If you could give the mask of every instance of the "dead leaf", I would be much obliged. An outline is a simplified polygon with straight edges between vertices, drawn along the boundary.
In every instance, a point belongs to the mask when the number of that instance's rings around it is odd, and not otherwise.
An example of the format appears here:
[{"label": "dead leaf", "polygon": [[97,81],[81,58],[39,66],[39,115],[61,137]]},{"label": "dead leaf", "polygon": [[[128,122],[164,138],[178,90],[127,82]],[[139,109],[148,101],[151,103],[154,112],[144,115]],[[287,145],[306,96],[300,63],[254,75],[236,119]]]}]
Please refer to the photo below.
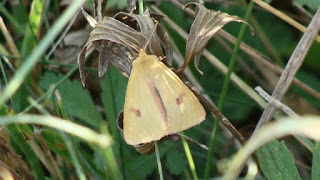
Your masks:
[{"label": "dead leaf", "polygon": [[198,67],[199,61],[204,49],[208,42],[212,37],[215,33],[228,23],[233,21],[240,22],[247,24],[251,28],[251,32],[253,32],[253,28],[246,22],[240,18],[236,16],[231,16],[226,13],[223,13],[219,11],[213,11],[206,8],[202,5],[198,3],[188,3],[184,8],[189,7],[193,5],[197,5],[195,10],[197,15],[191,27],[188,38],[185,53],[185,61],[182,67],[178,71],[179,73],[183,72],[186,67],[191,60],[195,57],[195,61],[194,61],[196,69],[202,74]]},{"label": "dead leaf", "polygon": [[146,10],[144,15],[139,15],[124,13],[119,13],[114,16],[114,18],[104,17],[102,21],[98,22],[91,33],[89,38],[79,54],[78,59],[80,76],[83,86],[85,86],[85,57],[90,50],[95,49],[99,51],[99,64],[98,71],[99,77],[103,76],[108,68],[110,63],[118,68],[125,76],[129,77],[132,67],[132,61],[138,57],[139,50],[147,43],[146,53],[158,56],[163,57],[161,44],[166,51],[168,63],[172,61],[172,50],[168,36],[161,26],[156,25],[156,20],[151,17]]}]

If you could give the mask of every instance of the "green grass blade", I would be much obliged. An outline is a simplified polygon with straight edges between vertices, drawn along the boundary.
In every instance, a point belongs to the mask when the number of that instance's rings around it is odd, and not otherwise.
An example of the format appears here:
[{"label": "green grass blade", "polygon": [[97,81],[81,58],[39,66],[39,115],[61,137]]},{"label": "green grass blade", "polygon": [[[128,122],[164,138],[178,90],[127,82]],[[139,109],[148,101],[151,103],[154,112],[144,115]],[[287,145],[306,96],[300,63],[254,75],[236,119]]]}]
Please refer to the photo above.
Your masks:
[{"label": "green grass blade", "polygon": [[157,141],[154,142],[155,146],[155,149],[157,162],[159,175],[160,176],[160,180],[164,180],[163,175],[161,161],[160,156],[159,149]]},{"label": "green grass blade", "polygon": [[[71,157],[71,159],[76,170],[77,177],[81,180],[85,180],[86,179],[85,174],[82,167],[79,159],[79,155],[77,150],[76,145],[73,138],[62,132],[59,133],[63,139],[66,145],[68,151]],[[61,97],[58,90],[55,91],[55,92],[58,102],[62,118],[64,119],[68,119]]]},{"label": "green grass blade", "polygon": [[312,168],[311,175],[311,179],[314,180],[320,179],[320,170],[319,172],[320,168],[320,144],[318,141],[315,146],[313,151]]},{"label": "green grass blade", "polygon": [[[111,146],[103,149],[103,153],[108,164],[107,163],[107,167],[108,171],[106,172],[109,179],[123,179],[123,178],[119,170],[114,153],[112,148]],[[101,132],[104,134],[109,134],[108,132],[107,125],[105,124],[103,125],[101,125]]]},{"label": "green grass blade", "polygon": [[68,151],[71,157],[71,159],[76,170],[77,177],[81,180],[85,180],[86,178],[81,165],[77,155],[76,148],[75,149],[74,144],[69,136],[62,132],[59,133],[63,139],[66,145]]},{"label": "green grass blade", "polygon": [[106,135],[102,135],[95,132],[83,126],[81,126],[72,122],[51,116],[45,115],[17,115],[13,116],[0,116],[0,125],[6,125],[18,123],[24,124],[25,123],[38,124],[47,126],[72,134],[81,138],[89,142],[97,144],[102,147],[106,147],[110,145],[111,143],[111,138]]},{"label": "green grass blade", "polygon": [[189,146],[186,141],[184,136],[183,132],[180,132],[180,136],[182,141],[186,156],[188,160],[189,166],[193,176],[193,179],[198,180],[198,177],[196,171],[194,162],[192,156]]},{"label": "green grass blade", "polygon": [[[218,105],[218,108],[220,112],[222,111],[225,97],[227,93],[231,75],[233,71],[233,69],[237,55],[239,50],[240,44],[243,38],[244,33],[246,29],[247,24],[242,24],[241,27],[233,53],[229,64],[228,71],[225,78],[223,85],[223,88],[220,97]],[[218,130],[218,127],[219,123],[217,118],[215,118],[214,123],[214,125],[210,140],[209,147],[209,152],[208,152],[204,178],[205,180],[209,180],[208,179],[210,175],[211,164],[213,155],[214,147],[215,142]],[[254,2],[250,0],[250,4],[248,6],[244,19],[244,21],[248,21],[249,18],[253,8]]]}]

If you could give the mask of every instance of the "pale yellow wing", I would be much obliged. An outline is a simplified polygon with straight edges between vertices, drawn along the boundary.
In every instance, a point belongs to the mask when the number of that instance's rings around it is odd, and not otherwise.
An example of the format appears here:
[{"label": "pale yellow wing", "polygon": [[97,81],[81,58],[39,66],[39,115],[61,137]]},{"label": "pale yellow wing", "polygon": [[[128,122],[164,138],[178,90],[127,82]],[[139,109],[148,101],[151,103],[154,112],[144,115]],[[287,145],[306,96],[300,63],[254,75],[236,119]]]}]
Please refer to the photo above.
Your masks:
[{"label": "pale yellow wing", "polygon": [[161,139],[162,137],[166,135],[167,126],[164,120],[158,105],[155,99],[153,90],[148,83],[149,79],[148,74],[148,69],[156,71],[151,64],[146,65],[143,58],[148,57],[147,55],[145,56],[140,55],[133,63],[133,69],[132,69],[128,84],[127,89],[124,108],[123,132],[125,141],[129,144],[136,145],[141,143],[145,143]]},{"label": "pale yellow wing", "polygon": [[124,137],[127,143],[133,145],[150,142],[161,139],[163,136],[179,132],[201,123],[205,118],[206,113],[203,107],[193,93],[189,89],[173,72],[157,59],[157,57],[152,55],[147,55],[141,50],[139,56],[133,63],[133,67],[128,84],[124,109]]},{"label": "pale yellow wing", "polygon": [[[169,69],[162,63],[158,61],[159,66],[157,71],[151,71],[149,76],[154,78],[155,85],[159,91],[161,98],[164,103],[168,120],[168,127],[167,134],[171,134],[180,132],[196,125],[200,123],[205,119],[206,113],[203,107],[196,96],[192,93],[190,89]],[[162,73],[156,73],[160,71]]]}]

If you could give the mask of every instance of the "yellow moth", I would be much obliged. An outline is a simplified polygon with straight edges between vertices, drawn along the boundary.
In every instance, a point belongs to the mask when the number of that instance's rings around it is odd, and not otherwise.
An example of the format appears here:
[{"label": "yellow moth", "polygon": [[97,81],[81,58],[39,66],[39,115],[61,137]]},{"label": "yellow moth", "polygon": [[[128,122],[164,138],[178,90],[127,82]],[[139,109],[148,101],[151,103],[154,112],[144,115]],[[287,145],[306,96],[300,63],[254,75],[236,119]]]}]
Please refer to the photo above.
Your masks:
[{"label": "yellow moth", "polygon": [[135,145],[158,140],[167,135],[177,133],[200,123],[205,119],[206,113],[203,107],[197,98],[183,82],[179,79],[175,73],[166,66],[153,55],[148,55],[142,50],[140,50],[139,57],[133,61],[133,66],[127,88],[124,109],[123,132],[125,141],[131,145]]}]

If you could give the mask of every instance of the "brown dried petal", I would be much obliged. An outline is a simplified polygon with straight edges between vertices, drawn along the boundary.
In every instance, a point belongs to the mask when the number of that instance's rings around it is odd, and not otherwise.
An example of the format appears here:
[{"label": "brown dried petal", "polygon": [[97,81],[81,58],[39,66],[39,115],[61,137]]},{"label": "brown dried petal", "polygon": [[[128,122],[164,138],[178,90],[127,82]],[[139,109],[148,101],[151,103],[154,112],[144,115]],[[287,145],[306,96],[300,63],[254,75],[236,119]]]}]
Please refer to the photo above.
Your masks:
[{"label": "brown dried petal", "polygon": [[[252,28],[248,23],[244,21],[240,18],[236,16],[231,16],[226,13],[222,13],[219,11],[215,11],[209,10],[202,5],[198,3],[188,3],[184,8],[188,7],[192,5],[196,5],[196,11],[197,15],[191,27],[188,38],[186,47],[185,60],[184,64],[179,70],[179,72],[182,72],[191,60],[192,58],[196,56],[196,60],[195,65],[198,70],[198,65],[200,57],[206,45],[211,37],[226,24],[233,21],[240,22],[247,24],[251,28]],[[253,29],[250,30],[253,31]]]}]

